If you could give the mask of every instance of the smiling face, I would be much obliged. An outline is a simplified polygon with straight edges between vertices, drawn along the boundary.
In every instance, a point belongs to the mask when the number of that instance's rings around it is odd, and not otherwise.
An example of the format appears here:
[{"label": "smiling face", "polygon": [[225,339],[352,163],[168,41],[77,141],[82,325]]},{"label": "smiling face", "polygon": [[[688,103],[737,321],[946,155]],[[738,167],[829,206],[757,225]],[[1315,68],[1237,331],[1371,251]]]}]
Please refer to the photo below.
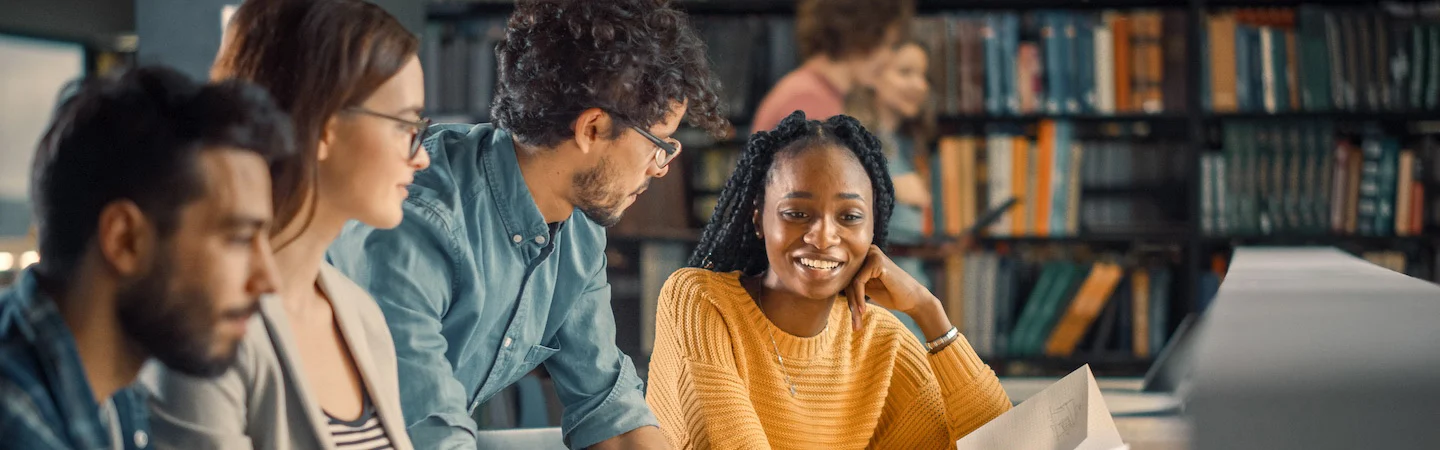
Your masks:
[{"label": "smiling face", "polygon": [[772,277],[779,282],[771,284],[801,297],[820,300],[832,298],[848,285],[858,271],[874,239],[873,192],[871,181],[860,162],[850,150],[831,145],[778,155],[771,170],[756,220],[761,231]]},{"label": "smiling face", "polygon": [[881,107],[890,109],[907,119],[913,118],[919,115],[929,94],[929,86],[926,77],[928,66],[927,56],[924,49],[914,42],[902,45],[882,71],[874,87],[877,101]]}]

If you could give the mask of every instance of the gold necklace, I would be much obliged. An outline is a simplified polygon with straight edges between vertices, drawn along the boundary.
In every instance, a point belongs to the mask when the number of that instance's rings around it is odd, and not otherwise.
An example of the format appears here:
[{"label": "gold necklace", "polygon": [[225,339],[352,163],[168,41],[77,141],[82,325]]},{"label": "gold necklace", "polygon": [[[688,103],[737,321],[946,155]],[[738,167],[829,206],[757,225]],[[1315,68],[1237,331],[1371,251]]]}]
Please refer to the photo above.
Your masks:
[{"label": "gold necklace", "polygon": [[[789,389],[792,398],[798,398],[798,394],[786,367],[783,360],[783,356],[780,353],[775,337],[773,323],[769,330],[772,344],[777,360]],[[763,302],[764,285],[763,280],[758,283],[756,301],[764,317]]]}]

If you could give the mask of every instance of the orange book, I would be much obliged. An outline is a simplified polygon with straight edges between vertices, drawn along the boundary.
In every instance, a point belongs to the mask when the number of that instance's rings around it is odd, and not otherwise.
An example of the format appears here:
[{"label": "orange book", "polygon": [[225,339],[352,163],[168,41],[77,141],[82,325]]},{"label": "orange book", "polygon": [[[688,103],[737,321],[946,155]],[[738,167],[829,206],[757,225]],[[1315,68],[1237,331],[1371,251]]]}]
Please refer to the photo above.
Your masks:
[{"label": "orange book", "polygon": [[1049,336],[1045,350],[1046,355],[1056,357],[1067,357],[1073,354],[1076,346],[1109,300],[1123,275],[1123,271],[1118,265],[1100,262],[1094,265],[1089,276],[1081,286],[1076,296]]},{"label": "orange book", "polygon": [[943,269],[945,276],[941,281],[943,289],[942,303],[952,324],[964,324],[964,287],[965,283],[964,270],[964,255],[956,251],[956,253],[945,257],[943,261]]},{"label": "orange book", "polygon": [[1012,152],[1012,193],[1017,202],[1008,212],[1013,215],[1011,221],[1012,227],[1011,236],[1022,236],[1026,235],[1029,218],[1026,212],[1030,209],[1028,205],[1033,195],[1027,192],[1027,188],[1030,182],[1029,178],[1031,173],[1029,165],[1030,142],[1025,136],[1015,136],[1013,141]]},{"label": "orange book", "polygon": [[1114,13],[1110,23],[1114,48],[1113,56],[1114,60],[1115,96],[1115,103],[1117,112],[1127,112],[1133,110],[1134,102],[1132,95],[1132,75],[1133,71],[1131,39],[1132,30],[1130,17],[1123,13]]},{"label": "orange book", "polygon": [[1037,236],[1047,236],[1049,232],[1049,222],[1053,199],[1052,175],[1055,150],[1055,122],[1051,120],[1042,120],[1038,126],[1038,136],[1036,144],[1034,171],[1033,175],[1037,178],[1036,189],[1028,196],[1035,207],[1031,222],[1031,234]]},{"label": "orange book", "polygon": [[1411,222],[1410,214],[1412,214],[1410,197],[1414,194],[1409,186],[1414,183],[1413,172],[1415,153],[1411,150],[1404,150],[1399,153],[1398,164],[1398,172],[1396,190],[1394,235],[1399,236],[1411,236],[1409,226]]},{"label": "orange book", "polygon": [[957,236],[964,230],[961,224],[962,218],[961,203],[963,168],[961,157],[962,153],[961,147],[963,138],[951,136],[940,139],[939,147],[939,166],[942,192],[935,194],[941,196],[942,216],[944,220],[944,230],[938,230],[949,236]]},{"label": "orange book", "polygon": [[1210,90],[1212,110],[1216,112],[1235,112],[1238,108],[1235,35],[1237,23],[1234,15],[1227,13],[1212,14],[1207,20],[1210,66]]},{"label": "orange book", "polygon": [[[926,186],[930,186],[931,174],[931,161],[930,153],[917,145],[914,160],[916,172],[924,181]],[[933,215],[934,213],[932,205],[928,204],[921,208],[922,218],[922,235],[928,237],[933,236],[935,232]]]},{"label": "orange book", "polygon": [[1348,191],[1346,201],[1345,224],[1345,234],[1353,235],[1357,232],[1359,189],[1363,165],[1361,149],[1353,145],[1347,145],[1346,151],[1350,153],[1348,162],[1347,173],[1348,180],[1347,185]]},{"label": "orange book", "polygon": [[1157,11],[1143,13],[1145,32],[1144,59],[1145,63],[1144,70],[1145,74],[1143,95],[1140,99],[1138,110],[1150,113],[1159,113],[1163,108],[1163,93],[1162,89],[1164,74],[1163,70],[1164,64],[1161,42],[1163,38],[1162,17],[1161,13]]},{"label": "orange book", "polygon": [[967,136],[960,138],[961,178],[959,229],[955,234],[955,236],[972,226],[976,220],[978,204],[978,186],[984,181],[979,177],[982,173],[978,165],[979,138]]},{"label": "orange book", "polygon": [[1143,269],[1138,269],[1131,276],[1132,307],[1133,315],[1133,339],[1132,339],[1134,355],[1139,358],[1149,358],[1151,350],[1149,345],[1150,327],[1150,281],[1148,272]]}]

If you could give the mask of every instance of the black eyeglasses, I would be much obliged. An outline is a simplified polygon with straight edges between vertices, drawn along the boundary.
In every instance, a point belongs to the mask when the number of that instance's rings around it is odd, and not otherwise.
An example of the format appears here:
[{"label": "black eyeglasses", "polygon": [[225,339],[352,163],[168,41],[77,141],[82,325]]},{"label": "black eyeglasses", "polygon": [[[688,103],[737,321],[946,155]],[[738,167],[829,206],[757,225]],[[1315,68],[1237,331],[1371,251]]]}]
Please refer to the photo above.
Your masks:
[{"label": "black eyeglasses", "polygon": [[407,161],[413,160],[417,156],[431,124],[431,119],[422,117],[419,121],[414,121],[399,117],[383,113],[378,112],[357,106],[348,108],[345,111],[386,119],[404,124],[413,128],[412,135]]},{"label": "black eyeglasses", "polygon": [[654,161],[658,168],[665,169],[678,155],[682,149],[682,145],[679,141],[673,140],[668,141],[660,138],[641,128],[632,126],[631,128],[652,142],[658,147],[654,156]]}]

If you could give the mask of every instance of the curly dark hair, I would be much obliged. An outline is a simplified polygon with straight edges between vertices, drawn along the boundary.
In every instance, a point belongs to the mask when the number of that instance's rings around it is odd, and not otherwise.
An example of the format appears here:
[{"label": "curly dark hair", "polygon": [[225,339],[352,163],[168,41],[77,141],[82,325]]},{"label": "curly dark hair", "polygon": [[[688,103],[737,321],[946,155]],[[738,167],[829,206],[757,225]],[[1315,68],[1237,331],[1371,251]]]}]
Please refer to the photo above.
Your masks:
[{"label": "curly dark hair", "polygon": [[898,26],[901,37],[905,34],[907,25],[915,10],[914,0],[801,0],[797,8],[796,31],[799,51],[802,59],[824,54],[834,60],[870,52],[882,44],[888,29]]},{"label": "curly dark hair", "polygon": [[623,125],[612,128],[612,139],[630,126],[646,128],[663,121],[675,100],[688,102],[687,121],[719,138],[729,129],[718,102],[719,82],[711,71],[704,43],[689,24],[685,14],[669,7],[665,0],[612,0],[602,1],[536,0],[519,2],[509,20],[505,38],[497,44],[498,89],[491,115],[497,126],[509,130],[520,143],[551,148],[573,136],[569,129],[579,113],[590,108],[601,108]]},{"label": "curly dark hair", "polygon": [[230,147],[257,154],[271,164],[289,157],[294,153],[292,129],[288,118],[263,89],[238,80],[202,86],[172,68],[146,65],[117,75],[88,79],[70,88],[73,95],[62,102],[38,145],[31,171],[32,208],[37,224],[39,250],[42,258],[37,271],[54,282],[64,283],[72,275],[89,245],[93,245],[100,213],[108,204],[121,200],[133,201],[154,223],[161,238],[168,238],[179,227],[182,208],[205,195],[208,188],[198,161],[203,152]]},{"label": "curly dark hair", "polygon": [[748,142],[733,173],[721,193],[714,213],[687,265],[722,272],[740,271],[749,276],[759,275],[769,267],[763,242],[757,237],[753,214],[771,177],[771,170],[777,159],[796,155],[803,151],[831,146],[843,147],[852,151],[868,175],[873,189],[875,225],[873,243],[884,248],[887,242],[888,224],[895,200],[893,187],[879,140],[852,117],[841,115],[834,116],[823,122],[807,119],[803,111],[796,111],[780,122],[775,130],[755,133]]}]

